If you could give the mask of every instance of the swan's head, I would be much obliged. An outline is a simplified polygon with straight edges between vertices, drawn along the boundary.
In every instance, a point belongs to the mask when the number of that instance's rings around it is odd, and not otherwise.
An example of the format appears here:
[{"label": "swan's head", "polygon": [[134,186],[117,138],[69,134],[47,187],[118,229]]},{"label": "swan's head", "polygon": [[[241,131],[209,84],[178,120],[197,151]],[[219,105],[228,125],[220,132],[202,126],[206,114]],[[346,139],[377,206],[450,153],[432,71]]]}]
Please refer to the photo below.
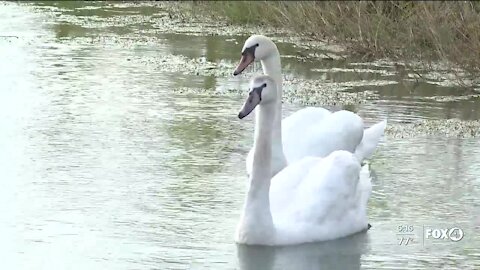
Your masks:
[{"label": "swan's head", "polygon": [[275,102],[277,99],[277,93],[276,84],[274,80],[270,76],[266,75],[261,75],[253,78],[250,82],[250,87],[249,91],[248,96],[241,110],[238,115],[239,118],[242,119],[251,113],[255,109],[257,105],[261,106]]},{"label": "swan's head", "polygon": [[261,35],[252,35],[246,40],[242,49],[242,54],[240,62],[235,70],[233,74],[235,76],[239,74],[249,65],[256,59],[262,60],[269,57],[278,51],[278,50],[274,42],[269,38],[265,36]]}]

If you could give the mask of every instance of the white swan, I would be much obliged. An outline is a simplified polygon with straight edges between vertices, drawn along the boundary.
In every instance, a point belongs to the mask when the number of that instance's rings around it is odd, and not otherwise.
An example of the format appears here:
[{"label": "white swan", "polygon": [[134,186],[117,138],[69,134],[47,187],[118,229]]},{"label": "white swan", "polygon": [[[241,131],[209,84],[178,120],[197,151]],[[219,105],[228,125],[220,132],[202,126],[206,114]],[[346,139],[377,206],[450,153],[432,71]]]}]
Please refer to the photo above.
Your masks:
[{"label": "white swan", "polygon": [[[323,108],[317,107],[310,107],[300,110],[281,120],[282,112],[282,80],[280,54],[274,42],[270,39],[262,35],[253,35],[246,40],[242,50],[242,57],[239,64],[233,74],[238,75],[250,64],[256,59],[260,60],[264,73],[273,77],[277,84],[278,97],[279,101],[276,105],[277,115],[274,121],[273,131],[272,174],[273,176],[287,165],[309,155],[323,157],[336,150],[345,150],[354,153],[361,162],[371,156],[383,135],[387,123],[386,120],[380,122],[365,130],[362,119],[352,112],[344,110],[333,113]],[[249,153],[246,161],[247,173],[250,175],[252,169],[253,147]],[[285,160],[280,154],[283,145]]]},{"label": "white swan", "polygon": [[257,107],[252,172],[249,178],[249,186],[242,214],[235,235],[236,243],[255,245],[287,245],[335,239],[356,233],[368,229],[367,216],[367,203],[371,193],[371,183],[369,177],[360,177],[361,168],[360,163],[354,154],[343,150],[334,151],[325,157],[306,157],[289,165],[272,178],[271,171],[274,121],[277,111],[278,94],[275,81],[269,76],[263,75],[251,79],[249,95],[238,116],[242,119]]}]

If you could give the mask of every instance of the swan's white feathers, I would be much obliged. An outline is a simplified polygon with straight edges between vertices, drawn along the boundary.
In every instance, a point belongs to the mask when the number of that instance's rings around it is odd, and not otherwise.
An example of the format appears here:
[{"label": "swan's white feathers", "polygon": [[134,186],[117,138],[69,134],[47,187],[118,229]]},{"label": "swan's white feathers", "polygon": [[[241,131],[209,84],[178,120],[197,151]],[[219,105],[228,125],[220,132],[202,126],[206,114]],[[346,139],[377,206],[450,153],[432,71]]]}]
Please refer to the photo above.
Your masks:
[{"label": "swan's white feathers", "polygon": [[371,157],[380,141],[384,137],[384,133],[387,123],[387,119],[377,123],[365,130],[364,134],[364,138],[359,145],[355,148],[355,154],[360,161],[362,161]]},{"label": "swan's white feathers", "polygon": [[269,195],[271,214],[277,231],[274,243],[264,243],[262,244],[288,245],[309,242],[330,240],[346,236],[366,229],[368,225],[367,214],[367,205],[371,192],[371,184],[368,165],[361,168],[358,160],[353,154],[347,151],[336,151],[324,158],[314,157],[306,157],[288,166],[272,178]]}]

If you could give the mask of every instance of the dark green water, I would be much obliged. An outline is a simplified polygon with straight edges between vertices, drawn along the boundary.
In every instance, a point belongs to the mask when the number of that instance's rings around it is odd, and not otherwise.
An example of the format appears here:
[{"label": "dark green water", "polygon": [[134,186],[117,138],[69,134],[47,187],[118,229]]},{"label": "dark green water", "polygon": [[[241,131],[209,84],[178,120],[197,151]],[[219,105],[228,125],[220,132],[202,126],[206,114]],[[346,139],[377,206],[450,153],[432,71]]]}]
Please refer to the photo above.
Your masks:
[{"label": "dark green water", "polygon": [[[32,3],[0,2],[0,19],[0,251],[3,269],[407,269],[428,269],[444,267],[451,269],[479,269],[480,183],[480,142],[475,138],[462,139],[422,135],[400,139],[387,137],[371,162],[374,186],[369,205],[369,216],[373,228],[367,233],[331,242],[279,248],[244,247],[233,244],[233,235],[243,201],[245,189],[245,156],[252,143],[253,119],[241,121],[236,116],[243,100],[242,95],[222,95],[222,90],[247,88],[248,76],[234,78],[230,74],[238,59],[245,35],[209,35],[210,28],[197,24],[182,23],[168,18],[163,10],[150,4],[135,5],[116,2],[40,2]],[[390,123],[398,125],[420,119],[480,119],[478,97],[441,102],[430,99],[435,96],[456,96],[466,94],[467,90],[451,86],[443,87],[431,82],[415,82],[398,76],[392,66],[367,63],[352,64],[343,60],[302,59],[299,55],[311,52],[294,43],[278,43],[286,75],[304,80],[322,79],[322,86],[344,88],[351,92],[373,91],[378,98],[346,107],[359,113],[368,125],[388,116]],[[466,234],[461,241],[425,239],[425,228],[449,228],[459,226]],[[285,116],[299,108],[300,104],[285,103]],[[190,91],[178,92],[181,88],[206,90],[198,94]],[[405,227],[411,228],[413,235],[400,235]],[[406,246],[401,237],[415,239]]]}]

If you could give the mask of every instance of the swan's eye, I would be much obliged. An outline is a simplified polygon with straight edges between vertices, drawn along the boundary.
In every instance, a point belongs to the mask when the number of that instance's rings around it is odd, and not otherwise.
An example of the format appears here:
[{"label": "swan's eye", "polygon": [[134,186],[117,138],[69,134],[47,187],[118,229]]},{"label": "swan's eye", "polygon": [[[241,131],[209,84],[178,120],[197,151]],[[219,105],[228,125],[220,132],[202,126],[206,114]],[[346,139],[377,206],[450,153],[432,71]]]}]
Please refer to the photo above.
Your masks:
[{"label": "swan's eye", "polygon": [[266,87],[267,85],[265,82],[262,86],[262,87]]},{"label": "swan's eye", "polygon": [[259,43],[258,43],[253,46],[257,47],[259,46]]}]

